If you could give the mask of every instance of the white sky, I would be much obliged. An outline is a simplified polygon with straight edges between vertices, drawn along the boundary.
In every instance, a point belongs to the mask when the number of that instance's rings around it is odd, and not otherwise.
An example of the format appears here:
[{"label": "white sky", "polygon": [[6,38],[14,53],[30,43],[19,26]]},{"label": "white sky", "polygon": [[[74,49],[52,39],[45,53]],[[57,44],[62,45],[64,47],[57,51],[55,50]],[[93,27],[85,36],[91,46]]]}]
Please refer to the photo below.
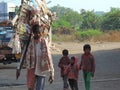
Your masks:
[{"label": "white sky", "polygon": [[[61,6],[67,7],[79,12],[81,8],[82,9],[88,10],[101,11],[105,11],[106,12],[110,10],[110,7],[120,8],[120,0],[46,0],[46,2],[51,1],[53,1],[47,5],[49,6],[47,7],[51,7],[54,6],[58,4]],[[18,5],[20,5],[21,0],[0,0],[1,1],[9,2],[16,3]]]}]

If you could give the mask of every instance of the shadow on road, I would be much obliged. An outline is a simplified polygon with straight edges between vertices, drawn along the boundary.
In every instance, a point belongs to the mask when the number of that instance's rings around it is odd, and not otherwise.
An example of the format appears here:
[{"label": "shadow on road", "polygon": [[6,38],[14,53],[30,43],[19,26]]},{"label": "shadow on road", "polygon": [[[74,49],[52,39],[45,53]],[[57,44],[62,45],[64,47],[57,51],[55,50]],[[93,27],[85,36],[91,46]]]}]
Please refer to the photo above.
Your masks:
[{"label": "shadow on road", "polygon": [[[92,82],[91,86],[92,90],[119,90],[120,76],[120,48],[116,49],[108,50],[101,50],[92,52],[96,60],[96,71],[95,76],[92,80]],[[5,66],[2,69],[0,64],[0,87],[9,87],[10,85],[13,86],[24,86],[26,82],[26,69],[22,70],[21,75],[19,79],[20,80],[16,80],[15,78],[15,74],[16,70],[15,71],[16,65],[12,66]],[[62,90],[62,80],[60,76],[60,72],[58,66],[58,62],[61,56],[61,54],[54,54],[53,57],[54,64],[55,70],[55,80],[53,84],[54,85],[50,85],[47,81],[48,77],[47,75],[46,82],[46,89],[44,90],[60,90],[60,87]],[[84,83],[82,73],[80,70],[79,81],[79,88],[80,90],[82,89],[84,90]],[[74,55],[79,57],[79,61],[80,63],[80,58],[82,53],[78,53],[74,54],[70,53],[70,57]],[[15,88],[14,90],[16,90]],[[114,85],[115,84],[117,85]],[[112,88],[113,87],[115,88]]]}]

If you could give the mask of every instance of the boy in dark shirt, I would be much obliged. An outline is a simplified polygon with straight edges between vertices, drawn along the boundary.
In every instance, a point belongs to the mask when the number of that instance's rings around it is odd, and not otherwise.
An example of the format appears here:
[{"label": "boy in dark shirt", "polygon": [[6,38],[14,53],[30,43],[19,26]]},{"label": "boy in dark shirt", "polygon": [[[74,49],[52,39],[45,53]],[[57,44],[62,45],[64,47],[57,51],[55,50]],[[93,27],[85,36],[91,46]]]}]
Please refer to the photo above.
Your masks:
[{"label": "boy in dark shirt", "polygon": [[58,65],[58,66],[61,70],[61,76],[63,79],[63,85],[64,83],[63,88],[64,90],[68,90],[68,81],[66,73],[65,75],[64,72],[65,68],[70,64],[70,60],[68,56],[68,51],[69,50],[65,49],[62,51],[62,55],[63,55],[60,59]]}]

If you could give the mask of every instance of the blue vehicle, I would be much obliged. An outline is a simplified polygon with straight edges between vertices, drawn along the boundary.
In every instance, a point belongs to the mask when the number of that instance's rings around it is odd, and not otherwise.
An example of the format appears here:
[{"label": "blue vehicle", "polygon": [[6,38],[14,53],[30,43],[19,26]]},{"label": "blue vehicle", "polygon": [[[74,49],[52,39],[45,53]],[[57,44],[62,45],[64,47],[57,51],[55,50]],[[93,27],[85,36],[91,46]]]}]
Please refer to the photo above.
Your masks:
[{"label": "blue vehicle", "polygon": [[6,64],[10,64],[14,62],[19,62],[20,58],[20,55],[14,54],[12,54],[12,48],[8,47],[8,44],[10,40],[14,33],[14,31],[12,27],[0,27],[0,55],[3,55],[5,57],[1,58],[0,59],[0,63]]}]

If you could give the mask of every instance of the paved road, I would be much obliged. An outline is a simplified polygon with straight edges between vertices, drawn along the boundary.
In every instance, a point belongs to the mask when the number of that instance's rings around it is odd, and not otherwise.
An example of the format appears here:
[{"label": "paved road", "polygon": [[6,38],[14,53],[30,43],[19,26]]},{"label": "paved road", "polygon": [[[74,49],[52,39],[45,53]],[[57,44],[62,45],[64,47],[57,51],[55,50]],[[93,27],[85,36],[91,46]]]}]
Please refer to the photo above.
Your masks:
[{"label": "paved road", "polygon": [[[91,84],[91,90],[120,90],[119,85],[120,87],[120,49],[113,49],[115,50],[111,50],[99,51],[93,52],[94,55],[96,60],[96,70],[95,77],[92,79]],[[16,81],[15,76],[15,69],[16,65],[12,65],[14,66],[14,68],[10,68],[11,66],[5,66],[4,68],[0,69],[0,90],[27,90],[25,83],[26,81],[26,77],[25,79],[26,73],[25,75],[26,71],[25,69],[22,70],[21,75],[18,81],[17,79]],[[46,79],[46,85],[45,90],[62,90],[62,81],[60,77],[59,70],[58,66],[57,68],[58,58],[60,58],[60,55],[53,55],[55,68],[55,80],[53,84],[51,85],[47,82],[48,76]],[[82,74],[81,70],[80,72],[79,79],[79,90],[85,90],[84,85]],[[80,54],[75,54],[79,56],[80,59]],[[6,67],[10,67],[9,68],[8,70]]]}]

